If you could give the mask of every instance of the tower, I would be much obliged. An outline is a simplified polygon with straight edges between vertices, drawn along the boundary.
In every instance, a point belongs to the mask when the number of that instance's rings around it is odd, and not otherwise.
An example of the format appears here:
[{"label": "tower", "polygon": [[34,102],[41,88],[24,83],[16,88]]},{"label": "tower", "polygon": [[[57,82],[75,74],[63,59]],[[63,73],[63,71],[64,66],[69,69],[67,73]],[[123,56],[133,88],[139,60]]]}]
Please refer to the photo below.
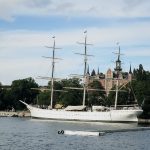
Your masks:
[{"label": "tower", "polygon": [[121,65],[120,54],[121,56],[120,51],[120,45],[119,47],[119,52],[117,53],[118,55],[118,59],[116,61],[116,67],[114,69],[117,73],[117,74],[122,71]]},{"label": "tower", "polygon": [[131,63],[130,66],[128,77],[128,80],[131,81],[132,79],[132,74]]},{"label": "tower", "polygon": [[87,70],[87,75],[90,75],[89,70],[89,64]]},{"label": "tower", "polygon": [[119,45],[118,53],[115,53],[118,55],[118,59],[116,61],[116,67],[114,68],[115,72],[116,78],[122,79],[123,77],[121,73],[122,70],[121,65],[120,54],[121,56],[120,51],[120,47]]},{"label": "tower", "polygon": [[129,74],[132,74],[131,63],[130,65]]}]

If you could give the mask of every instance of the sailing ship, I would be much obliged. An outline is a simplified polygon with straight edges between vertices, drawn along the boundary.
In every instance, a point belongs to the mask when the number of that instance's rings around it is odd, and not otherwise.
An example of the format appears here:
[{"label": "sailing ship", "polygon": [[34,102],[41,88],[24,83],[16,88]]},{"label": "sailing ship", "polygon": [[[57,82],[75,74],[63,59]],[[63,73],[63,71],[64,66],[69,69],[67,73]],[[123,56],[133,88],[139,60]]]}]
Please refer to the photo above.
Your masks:
[{"label": "sailing ship", "polygon": [[[137,122],[138,120],[138,116],[142,113],[142,109],[138,106],[136,105],[128,107],[129,106],[118,108],[117,105],[118,93],[120,89],[118,87],[119,83],[119,79],[117,77],[116,82],[116,91],[115,89],[116,94],[115,103],[113,107],[97,106],[92,106],[92,109],[87,109],[87,106],[85,105],[86,97],[86,92],[95,90],[96,91],[102,91],[99,89],[90,89],[87,85],[86,79],[87,77],[87,57],[92,55],[87,55],[87,45],[91,45],[87,43],[87,35],[85,31],[85,41],[82,43],[78,43],[84,45],[84,54],[76,53],[84,56],[84,73],[82,77],[83,77],[83,88],[67,87],[65,89],[83,90],[83,101],[81,106],[67,106],[66,108],[62,109],[55,109],[51,106],[53,106],[53,100],[54,84],[54,79],[55,81],[54,74],[54,70],[55,64],[54,60],[58,58],[55,57],[55,50],[57,49],[55,46],[55,37],[53,47],[50,47],[53,49],[52,64],[52,74],[50,80],[51,78],[51,101],[49,109],[45,109],[37,108],[33,106],[28,104],[26,102],[19,100],[29,109],[32,118],[48,119],[52,120],[67,121],[73,121],[94,122]],[[119,58],[117,63],[116,61],[116,65],[118,68],[118,72],[120,68],[120,63]],[[119,48],[118,59],[120,56],[120,50]]]}]

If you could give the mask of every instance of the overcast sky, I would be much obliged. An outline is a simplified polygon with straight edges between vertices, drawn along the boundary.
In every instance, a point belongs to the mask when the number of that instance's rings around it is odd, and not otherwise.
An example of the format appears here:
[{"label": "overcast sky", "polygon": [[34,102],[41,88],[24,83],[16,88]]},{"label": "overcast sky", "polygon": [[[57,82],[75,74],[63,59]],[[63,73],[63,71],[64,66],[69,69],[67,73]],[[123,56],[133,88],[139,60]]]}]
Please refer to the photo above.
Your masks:
[{"label": "overcast sky", "polygon": [[[88,54],[94,55],[94,57],[89,58],[88,62],[90,70],[94,69],[104,73],[110,68],[113,69],[116,57],[112,52],[117,52],[117,47],[116,43],[119,42],[121,47],[121,51],[124,55],[120,56],[123,62],[122,67],[124,71],[128,71],[131,62],[132,68],[137,68],[139,64],[143,64],[145,69],[149,71],[150,59],[150,0],[78,0],[74,1],[70,0],[0,0],[0,81],[3,84],[10,84],[13,80],[31,77],[35,78],[38,76],[51,76],[51,64],[50,60],[42,58],[42,56],[51,56],[52,52],[51,50],[46,48],[45,46],[53,46],[53,41],[52,37],[56,36],[56,47],[60,47],[63,48],[57,51],[56,52],[57,57],[64,59],[56,62],[55,76],[65,78],[74,73],[79,74],[83,74],[83,57],[73,54],[76,52],[83,53],[84,49],[83,45],[78,45],[76,41],[83,42],[84,40],[84,31],[87,30],[88,42],[94,44],[88,47]],[[46,84],[48,81],[35,80],[40,84]]]}]

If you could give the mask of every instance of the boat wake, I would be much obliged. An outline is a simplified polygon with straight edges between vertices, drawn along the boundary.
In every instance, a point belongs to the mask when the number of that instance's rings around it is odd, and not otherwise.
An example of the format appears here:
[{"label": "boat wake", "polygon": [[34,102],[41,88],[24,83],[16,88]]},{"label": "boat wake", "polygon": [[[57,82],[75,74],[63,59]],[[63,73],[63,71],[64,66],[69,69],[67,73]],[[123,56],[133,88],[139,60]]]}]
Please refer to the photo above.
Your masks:
[{"label": "boat wake", "polygon": [[83,136],[103,136],[108,133],[124,132],[128,132],[141,131],[150,130],[150,127],[137,127],[139,128],[126,129],[112,130],[97,131],[80,131],[66,130],[62,130],[58,131],[58,134],[61,135],[68,135]]}]

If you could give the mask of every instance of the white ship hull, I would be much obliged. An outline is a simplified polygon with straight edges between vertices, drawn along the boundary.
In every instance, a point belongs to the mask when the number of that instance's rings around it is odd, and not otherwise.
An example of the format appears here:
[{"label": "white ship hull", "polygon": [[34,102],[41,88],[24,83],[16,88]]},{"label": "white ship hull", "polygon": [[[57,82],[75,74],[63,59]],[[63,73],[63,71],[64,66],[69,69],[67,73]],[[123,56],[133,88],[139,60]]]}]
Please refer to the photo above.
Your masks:
[{"label": "white ship hull", "polygon": [[91,112],[92,111],[72,111],[58,110],[52,109],[54,110],[42,109],[34,107],[31,106],[25,103],[24,103],[30,111],[31,115],[31,117],[36,118],[46,119],[55,120],[60,120],[73,121],[77,121],[94,122],[103,122],[101,121],[108,122],[136,122],[138,121],[138,117],[142,112],[142,110],[141,109],[123,110],[117,110],[103,111],[99,112],[95,111]]}]

